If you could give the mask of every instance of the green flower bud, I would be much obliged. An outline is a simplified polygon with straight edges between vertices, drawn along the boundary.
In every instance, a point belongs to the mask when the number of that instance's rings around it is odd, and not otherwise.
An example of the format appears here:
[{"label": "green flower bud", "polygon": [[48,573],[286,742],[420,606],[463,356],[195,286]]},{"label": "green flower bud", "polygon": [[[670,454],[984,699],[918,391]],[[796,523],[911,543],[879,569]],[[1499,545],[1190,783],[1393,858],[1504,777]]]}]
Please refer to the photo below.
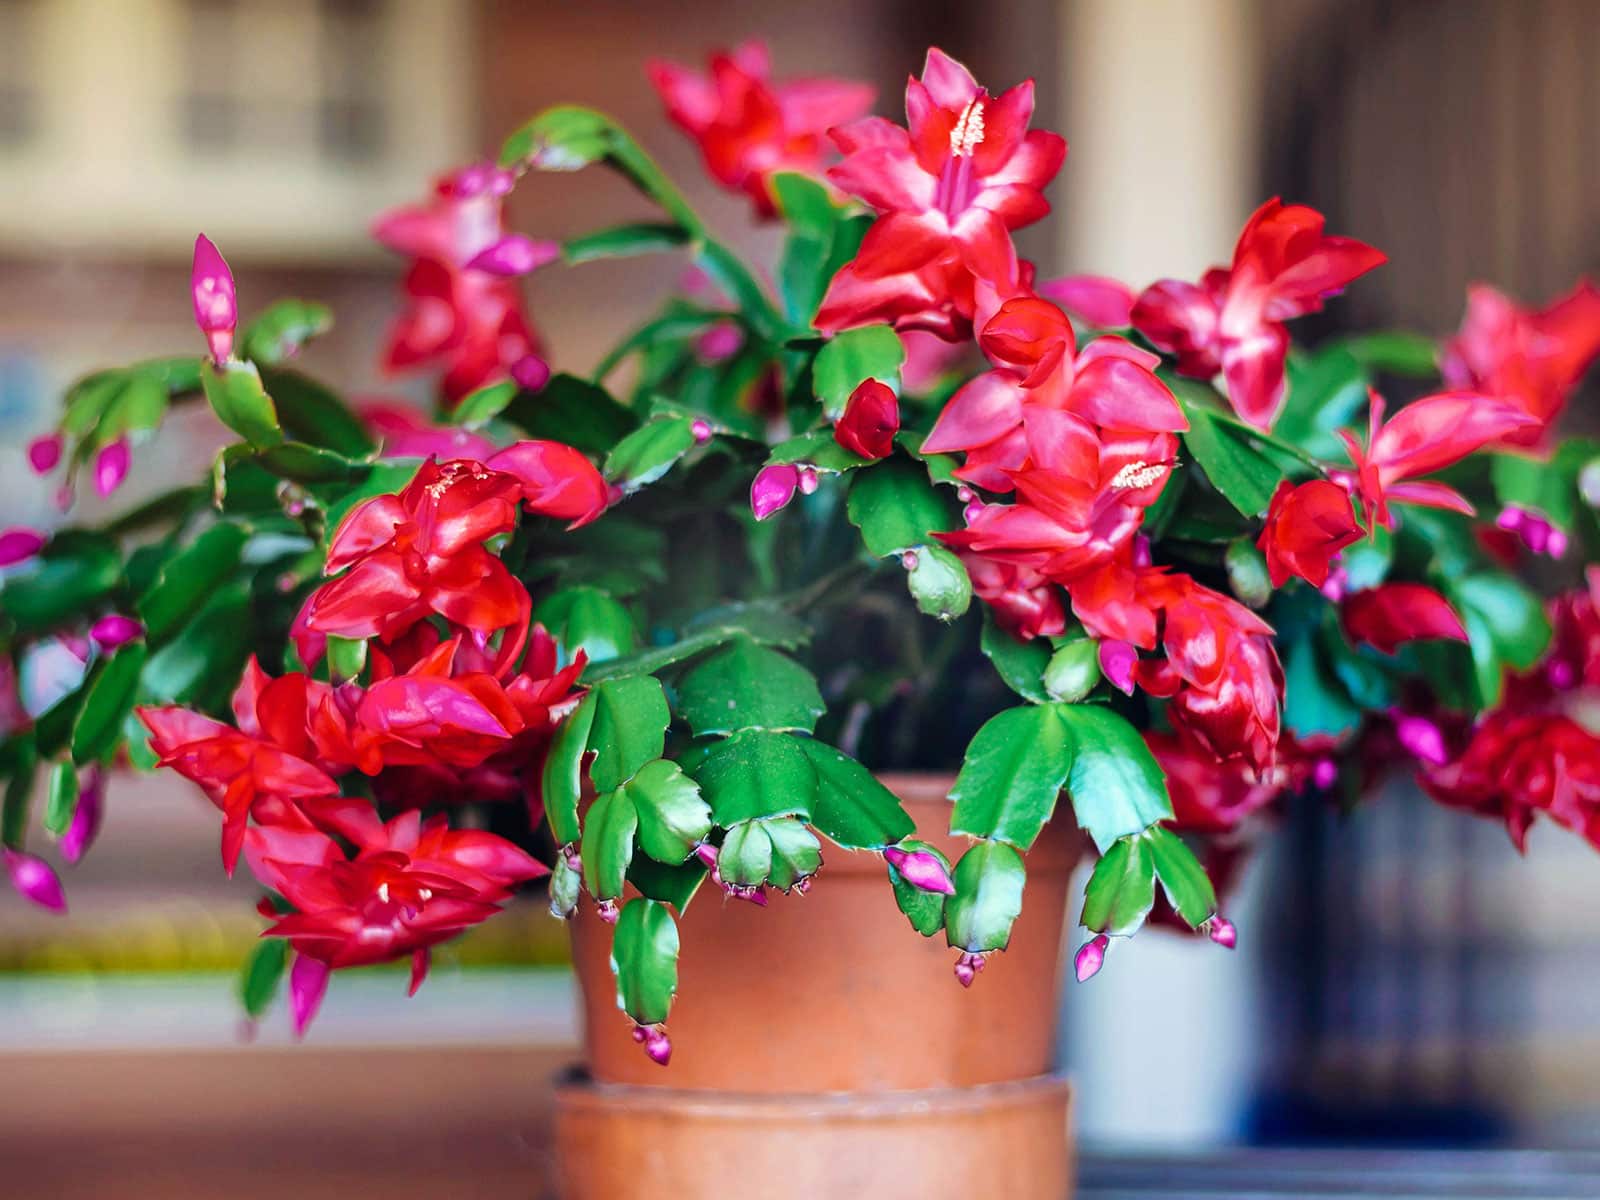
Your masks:
[{"label": "green flower bud", "polygon": [[1241,537],[1229,543],[1225,557],[1225,566],[1231,589],[1238,599],[1251,608],[1261,608],[1267,604],[1272,594],[1271,582],[1264,557],[1257,547],[1246,538]]},{"label": "green flower bud", "polygon": [[1065,643],[1050,659],[1043,674],[1043,682],[1046,689],[1055,700],[1066,702],[1076,702],[1089,694],[1102,677],[1098,659],[1098,645],[1094,640],[1085,638]]}]

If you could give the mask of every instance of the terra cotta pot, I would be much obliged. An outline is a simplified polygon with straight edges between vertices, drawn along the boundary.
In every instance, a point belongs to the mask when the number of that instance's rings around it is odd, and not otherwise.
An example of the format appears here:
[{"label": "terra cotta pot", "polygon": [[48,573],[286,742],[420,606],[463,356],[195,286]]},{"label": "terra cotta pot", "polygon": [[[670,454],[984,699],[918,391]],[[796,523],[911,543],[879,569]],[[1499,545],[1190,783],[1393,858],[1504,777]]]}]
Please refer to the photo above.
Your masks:
[{"label": "terra cotta pot", "polygon": [[[823,867],[808,895],[772,893],[766,908],[701,891],[682,918],[679,991],[668,1023],[674,1053],[667,1067],[655,1065],[631,1038],[632,1023],[619,1011],[609,961],[610,929],[584,905],[571,923],[575,964],[583,996],[587,1082],[563,1086],[557,1098],[557,1137],[564,1194],[572,1200],[666,1200],[726,1193],[729,1178],[741,1197],[985,1195],[1058,1200],[1067,1193],[1067,1087],[1051,1074],[1067,892],[1083,843],[1068,822],[1048,824],[1029,854],[1024,908],[1007,951],[993,955],[970,989],[960,987],[944,937],[919,937],[896,906],[880,856],[825,847]],[[906,774],[883,777],[917,823],[917,835],[957,860],[970,841],[948,835],[950,776]]]}]

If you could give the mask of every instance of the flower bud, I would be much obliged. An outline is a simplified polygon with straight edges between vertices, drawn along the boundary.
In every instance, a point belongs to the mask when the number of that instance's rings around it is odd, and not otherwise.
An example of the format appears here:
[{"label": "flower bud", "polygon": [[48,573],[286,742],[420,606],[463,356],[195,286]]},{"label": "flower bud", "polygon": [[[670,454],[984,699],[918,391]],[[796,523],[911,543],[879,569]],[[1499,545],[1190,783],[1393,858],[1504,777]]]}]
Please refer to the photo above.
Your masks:
[{"label": "flower bud", "polygon": [[1338,780],[1338,767],[1333,759],[1325,757],[1317,760],[1313,767],[1312,779],[1314,786],[1323,791],[1331,789]]},{"label": "flower bud", "polygon": [[532,239],[522,234],[512,233],[505,235],[475,255],[466,265],[467,269],[480,271],[500,277],[512,277],[527,274],[541,266],[557,260],[560,256],[560,246],[553,241]]},{"label": "flower bud", "polygon": [[646,1032],[644,1043],[645,1051],[652,1061],[663,1067],[667,1066],[670,1060],[672,1048],[668,1035],[658,1027],[649,1027]]},{"label": "flower bud", "polygon": [[1237,930],[1235,924],[1219,915],[1215,915],[1204,925],[1208,935],[1213,942],[1229,950],[1235,949],[1237,944]]},{"label": "flower bud", "polygon": [[596,906],[597,914],[602,921],[610,925],[616,925],[621,915],[616,900],[608,898],[600,900]]},{"label": "flower bud", "polygon": [[1138,651],[1131,643],[1115,640],[1100,641],[1098,655],[1101,672],[1114,687],[1128,695],[1132,695],[1135,685],[1135,666],[1138,660]]},{"label": "flower bud", "polygon": [[101,650],[109,652],[125,643],[143,635],[144,627],[138,620],[122,614],[112,613],[101,618],[91,627],[90,637]]},{"label": "flower bud", "polygon": [[741,328],[735,321],[717,321],[711,325],[695,340],[695,352],[702,362],[713,364],[724,361],[739,351],[744,343],[744,335]]},{"label": "flower bud", "polygon": [[798,471],[797,482],[798,489],[802,495],[813,495],[819,486],[819,475],[815,468],[809,465],[800,467]]},{"label": "flower bud", "polygon": [[59,463],[63,449],[63,439],[61,434],[55,433],[34,438],[29,444],[27,452],[30,465],[34,472],[40,475],[48,474]]},{"label": "flower bud", "polygon": [[200,330],[205,334],[212,359],[219,364],[231,358],[238,317],[234,278],[224,259],[213,243],[202,234],[196,239],[191,277],[191,289],[195,319]]},{"label": "flower bud", "polygon": [[790,503],[800,483],[800,473],[798,468],[791,464],[776,464],[762,468],[755,477],[751,489],[751,506],[753,514],[758,521],[766,519]]},{"label": "flower bud", "polygon": [[696,845],[694,849],[694,854],[708,870],[715,870],[717,866],[717,859],[718,855],[717,848],[711,844],[702,842]]},{"label": "flower bud", "polygon": [[1076,979],[1080,983],[1086,982],[1101,970],[1109,944],[1109,938],[1103,933],[1096,936],[1079,948],[1074,958],[1074,967]]},{"label": "flower bud", "polygon": [[973,592],[970,576],[960,559],[952,552],[941,545],[930,543],[914,551],[906,551],[900,559],[908,572],[908,587],[921,612],[948,622],[964,614],[970,606]]},{"label": "flower bud", "polygon": [[290,973],[290,1007],[292,1027],[296,1038],[302,1038],[317,1014],[326,992],[331,970],[328,963],[297,952]]},{"label": "flower bud", "polygon": [[522,390],[530,392],[540,392],[547,384],[551,375],[551,369],[544,359],[535,354],[528,354],[516,360],[510,367],[510,373],[514,381]]},{"label": "flower bud", "polygon": [[124,481],[131,465],[131,452],[126,438],[120,437],[97,451],[93,466],[93,479],[96,492],[102,498],[109,497]]},{"label": "flower bud", "polygon": [[985,967],[985,956],[981,954],[962,952],[956,961],[954,967],[954,972],[959,983],[964,987],[970,987],[977,975]]},{"label": "flower bud", "polygon": [[707,443],[713,435],[713,429],[709,422],[701,418],[695,418],[691,424],[691,434],[695,443],[701,445]]},{"label": "flower bud", "polygon": [[1391,714],[1397,739],[1405,750],[1420,761],[1436,767],[1448,763],[1450,756],[1441,729],[1436,723],[1424,717],[1395,711]]},{"label": "flower bud", "polygon": [[1272,588],[1265,557],[1248,538],[1240,537],[1229,543],[1225,555],[1225,565],[1230,588],[1241,602],[1252,608],[1262,608],[1271,599]]},{"label": "flower bud", "polygon": [[24,527],[14,527],[0,532],[0,567],[7,567],[24,561],[36,555],[45,546],[46,538],[40,532]]},{"label": "flower bud", "polygon": [[948,869],[939,856],[929,850],[917,849],[909,851],[900,846],[888,846],[883,852],[884,859],[911,885],[923,891],[948,895],[955,895],[955,888]]},{"label": "flower bud", "polygon": [[94,842],[102,822],[105,790],[103,774],[99,767],[91,767],[81,788],[71,823],[60,838],[59,846],[63,859],[72,866],[78,863]]},{"label": "flower bud", "polygon": [[44,860],[34,855],[7,848],[4,852],[4,862],[12,885],[21,897],[41,907],[64,914],[67,907],[64,893],[56,873]]},{"label": "flower bud", "polygon": [[1579,472],[1577,481],[1579,492],[1586,504],[1593,508],[1600,509],[1600,457],[1596,457],[1584,465]]},{"label": "flower bud", "polygon": [[1102,677],[1099,663],[1100,647],[1093,639],[1083,638],[1067,642],[1052,655],[1043,674],[1043,685],[1054,699],[1065,702],[1076,702],[1089,694]]}]

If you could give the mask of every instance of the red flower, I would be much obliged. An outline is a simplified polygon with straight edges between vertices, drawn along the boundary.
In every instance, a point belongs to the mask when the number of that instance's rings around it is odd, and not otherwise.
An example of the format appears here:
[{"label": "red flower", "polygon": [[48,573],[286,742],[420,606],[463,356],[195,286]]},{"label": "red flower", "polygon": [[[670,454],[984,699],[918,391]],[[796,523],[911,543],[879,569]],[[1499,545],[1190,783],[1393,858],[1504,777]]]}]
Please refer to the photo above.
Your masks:
[{"label": "red flower", "polygon": [[828,177],[880,213],[855,258],[836,275],[816,317],[816,327],[828,332],[888,319],[901,328],[924,328],[958,341],[978,310],[974,289],[982,280],[1006,298],[1015,293],[1021,278],[1010,232],[1042,218],[1050,209],[1041,191],[1059,170],[1067,147],[1057,134],[1027,128],[1035,105],[1031,80],[992,98],[962,65],[935,49],[929,51],[921,80],[911,79],[907,87],[907,129],[872,116],[831,132],[846,157]]},{"label": "red flower", "polygon": [[805,79],[773,84],[769,51],[761,42],[749,42],[731,51],[712,54],[707,77],[675,64],[657,61],[646,66],[650,81],[662,98],[670,118],[699,143],[708,171],[726,188],[747,192],[761,217],[770,218],[776,214],[768,180],[782,170],[814,175],[821,167],[827,148],[824,136],[831,127],[855,120],[871,107],[875,92],[864,84],[827,78]]},{"label": "red flower", "polygon": [[1600,353],[1600,290],[1585,279],[1566,295],[1541,310],[1523,309],[1498,290],[1481,284],[1469,289],[1467,310],[1459,333],[1443,345],[1441,370],[1449,386],[1481,392],[1505,400],[1535,420],[1504,437],[1507,445],[1537,446],[1546,440],[1573,389]]},{"label": "red flower", "polygon": [[1242,605],[1183,576],[1171,576],[1160,583],[1172,593],[1163,606],[1162,646],[1166,660],[1141,660],[1134,670],[1140,685],[1153,695],[1170,698],[1167,713],[1178,735],[1221,760],[1240,758],[1258,775],[1272,767],[1281,730],[1280,710],[1285,680],[1272,641],[1272,628]]},{"label": "red flower", "polygon": [[1164,279],[1142,293],[1131,313],[1134,326],[1161,349],[1176,355],[1181,373],[1208,379],[1220,372],[1225,376],[1230,403],[1243,420],[1266,430],[1275,422],[1285,399],[1284,366],[1289,340],[1283,321],[1320,310],[1323,300],[1387,259],[1382,253],[1354,239],[1324,235],[1324,216],[1307,206],[1286,206],[1275,197],[1252,214],[1237,243],[1231,268],[1213,268],[1198,284]]},{"label": "red flower", "polygon": [[439,180],[427,204],[394,209],[377,219],[371,233],[381,244],[415,260],[403,284],[409,303],[390,331],[385,365],[390,371],[437,365],[446,371],[441,388],[451,404],[484,385],[509,378],[512,365],[539,353],[539,344],[515,281],[504,276],[548,262],[556,255],[553,243],[536,243],[504,231],[502,199],[513,183],[510,173],[483,164],[460,170]]},{"label": "red flower", "polygon": [[979,342],[987,355],[1001,366],[974,379],[953,395],[923,445],[925,452],[966,451],[966,462],[956,474],[990,490],[1011,490],[1011,475],[1023,466],[1029,453],[1023,424],[1028,413],[1047,409],[1072,414],[1092,424],[1111,429],[1156,433],[1186,430],[1188,423],[1170,392],[1152,373],[1160,359],[1117,337],[1096,338],[1078,352],[1071,324],[1058,307],[1043,300],[1027,297],[1006,302],[984,328]]},{"label": "red flower", "polygon": [[1345,547],[1359,540],[1363,531],[1355,519],[1349,494],[1335,483],[1319,479],[1296,486],[1287,480],[1280,482],[1269,507],[1265,524],[1257,545],[1264,552],[1272,587],[1281,587],[1292,576],[1297,576],[1320,588],[1327,580],[1333,558]]},{"label": "red flower", "polygon": [[1442,595],[1423,584],[1398,582],[1386,584],[1348,596],[1341,605],[1341,618],[1345,632],[1352,641],[1370,644],[1384,653],[1391,654],[1404,642],[1425,639],[1449,639],[1467,641],[1467,635],[1457,615]]},{"label": "red flower", "polygon": [[498,912],[514,885],[547,874],[547,868],[509,842],[487,831],[451,831],[442,817],[423,823],[419,813],[403,813],[358,843],[355,856],[349,859],[332,839],[312,830],[252,829],[244,851],[256,879],[285,897],[296,911],[280,918],[265,934],[288,938],[296,952],[338,968],[388,961],[429,947]]},{"label": "red flower", "polygon": [[366,801],[337,799],[338,784],[316,761],[317,753],[307,733],[306,715],[310,691],[321,686],[298,674],[271,681],[252,659],[233,699],[239,730],[179,707],[139,708],[138,715],[151,733],[151,744],[160,762],[197,784],[223,813],[222,855],[225,868],[231,875],[243,841],[248,818],[253,815],[260,822],[309,828],[315,824],[352,837],[377,821]]},{"label": "red flower", "polygon": [[577,528],[598,518],[614,498],[600,473],[582,453],[563,443],[541,440],[524,440],[496,453],[485,464],[488,468],[514,477],[521,484],[523,501],[530,512],[571,522],[568,528]]},{"label": "red flower", "polygon": [[1533,426],[1534,418],[1502,401],[1474,393],[1446,392],[1418,399],[1385,423],[1386,400],[1374,390],[1369,393],[1369,436],[1365,450],[1349,431],[1340,431],[1354,465],[1354,473],[1336,472],[1357,496],[1367,524],[1393,525],[1388,506],[1390,500],[1472,514],[1472,505],[1452,487],[1436,482],[1406,482],[1445,468],[1507,434]]},{"label": "red flower", "polygon": [[1285,790],[1286,779],[1261,780],[1243,762],[1223,762],[1174,735],[1152,731],[1145,733],[1145,739],[1165,775],[1174,815],[1168,826],[1189,833],[1214,835],[1233,833],[1253,815],[1271,806]]},{"label": "red flower", "polygon": [[878,379],[866,379],[851,394],[841,417],[834,427],[834,439],[842,447],[865,458],[882,458],[893,452],[895,436],[901,426],[898,399],[892,389]]},{"label": "red flower", "polygon": [[1423,770],[1418,776],[1425,790],[1439,802],[1503,820],[1514,843],[1523,850],[1529,826],[1540,813],[1581,835],[1600,849],[1600,739],[1591,731],[1589,718],[1600,683],[1600,615],[1595,596],[1600,570],[1590,568],[1590,589],[1555,598],[1549,608],[1555,635],[1543,661],[1529,674],[1508,677],[1501,706],[1481,717],[1449,762]]},{"label": "red flower", "polygon": [[960,555],[972,582],[974,593],[993,610],[997,623],[1020,640],[1062,634],[1066,627],[1066,613],[1059,589],[1037,571],[968,552]]},{"label": "red flower", "polygon": [[1137,298],[1131,289],[1119,281],[1103,276],[1082,275],[1058,278],[1041,284],[1038,289],[1039,295],[1056,303],[1066,312],[1082,319],[1091,326],[1106,329],[1122,329],[1132,325],[1132,310]]},{"label": "red flower", "polygon": [[526,590],[481,542],[515,527],[517,502],[525,490],[516,478],[467,459],[443,464],[426,462],[402,492],[366,500],[347,515],[331,538],[327,571],[350,570],[311,593],[298,619],[302,659],[309,662],[321,656],[312,634],[389,640],[432,613],[485,639],[506,629],[502,652],[509,662],[526,635],[531,605]]}]

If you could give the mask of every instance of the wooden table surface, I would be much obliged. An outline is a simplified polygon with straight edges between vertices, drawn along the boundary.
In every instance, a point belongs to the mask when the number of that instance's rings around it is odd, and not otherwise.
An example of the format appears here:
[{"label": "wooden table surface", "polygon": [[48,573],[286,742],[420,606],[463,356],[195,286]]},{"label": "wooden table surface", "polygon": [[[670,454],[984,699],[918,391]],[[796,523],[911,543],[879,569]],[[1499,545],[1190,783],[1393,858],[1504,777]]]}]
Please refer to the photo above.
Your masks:
[{"label": "wooden table surface", "polygon": [[[223,1050],[18,1052],[0,1055],[0,1194],[39,1200],[199,1200],[310,1200],[409,1199],[543,1200],[550,1184],[550,1079],[572,1059],[571,1050],[491,1047],[351,1049],[247,1047]],[[1600,1154],[1246,1150],[1191,1157],[1081,1155],[1079,1200],[1322,1200],[1358,1196],[1411,1200],[1575,1200],[1600,1198]]]}]

